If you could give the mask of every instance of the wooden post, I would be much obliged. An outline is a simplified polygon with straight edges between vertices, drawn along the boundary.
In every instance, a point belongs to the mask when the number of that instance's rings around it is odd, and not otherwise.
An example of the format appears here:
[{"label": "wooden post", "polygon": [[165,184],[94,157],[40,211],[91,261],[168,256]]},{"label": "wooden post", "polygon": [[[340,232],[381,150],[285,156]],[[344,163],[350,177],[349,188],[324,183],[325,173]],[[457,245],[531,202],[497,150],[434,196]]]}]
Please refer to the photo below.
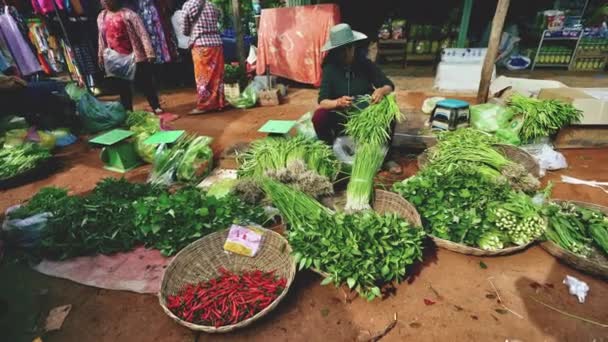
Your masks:
[{"label": "wooden post", "polygon": [[237,59],[239,63],[242,67],[245,67],[245,63],[246,57],[245,58],[244,37],[242,27],[240,11],[240,0],[231,0],[233,20],[234,20],[234,24],[236,39],[236,45]]},{"label": "wooden post", "polygon": [[480,82],[477,99],[478,103],[483,103],[487,102],[491,79],[494,69],[495,63],[502,34],[505,18],[508,11],[510,0],[498,0],[496,11],[492,23],[487,52],[482,69]]}]

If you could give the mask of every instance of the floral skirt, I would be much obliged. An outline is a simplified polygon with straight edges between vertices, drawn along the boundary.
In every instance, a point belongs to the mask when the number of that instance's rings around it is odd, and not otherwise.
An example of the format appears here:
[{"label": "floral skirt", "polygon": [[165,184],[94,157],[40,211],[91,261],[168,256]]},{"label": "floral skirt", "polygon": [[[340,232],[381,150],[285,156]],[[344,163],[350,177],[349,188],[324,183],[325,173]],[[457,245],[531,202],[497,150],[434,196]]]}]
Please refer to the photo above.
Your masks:
[{"label": "floral skirt", "polygon": [[224,74],[224,63],[223,48],[220,46],[216,47],[193,47],[192,50],[195,78],[197,89],[197,109],[205,111],[210,111],[223,109],[226,105],[224,94],[224,84],[223,80]]}]

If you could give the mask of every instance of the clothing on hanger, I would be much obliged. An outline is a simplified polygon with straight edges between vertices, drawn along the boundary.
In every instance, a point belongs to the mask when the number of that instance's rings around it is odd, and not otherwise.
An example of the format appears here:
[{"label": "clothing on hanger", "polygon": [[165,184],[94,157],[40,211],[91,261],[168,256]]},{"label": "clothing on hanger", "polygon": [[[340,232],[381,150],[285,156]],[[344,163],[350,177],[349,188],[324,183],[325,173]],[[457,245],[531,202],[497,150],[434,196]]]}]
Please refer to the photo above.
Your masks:
[{"label": "clothing on hanger", "polygon": [[0,30],[15,61],[20,72],[24,77],[41,71],[41,66],[29,45],[18,27],[17,23],[9,13],[9,7],[5,5],[3,13],[0,14]]}]

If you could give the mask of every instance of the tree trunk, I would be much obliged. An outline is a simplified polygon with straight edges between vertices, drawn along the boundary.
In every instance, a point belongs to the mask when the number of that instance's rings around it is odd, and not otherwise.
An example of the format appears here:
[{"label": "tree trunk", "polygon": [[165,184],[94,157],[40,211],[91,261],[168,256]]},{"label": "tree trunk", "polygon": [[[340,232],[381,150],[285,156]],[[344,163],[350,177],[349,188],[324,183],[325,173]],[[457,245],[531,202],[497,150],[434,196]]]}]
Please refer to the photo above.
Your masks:
[{"label": "tree trunk", "polygon": [[245,67],[245,61],[246,59],[245,54],[244,41],[244,37],[241,20],[240,9],[240,0],[231,0],[232,8],[232,14],[233,16],[236,39],[236,45],[237,59],[239,63],[242,67]]},{"label": "tree trunk", "polygon": [[482,69],[480,82],[477,99],[478,103],[483,103],[487,102],[490,84],[495,64],[506,15],[508,11],[510,0],[498,0],[495,14],[492,23],[487,52]]}]

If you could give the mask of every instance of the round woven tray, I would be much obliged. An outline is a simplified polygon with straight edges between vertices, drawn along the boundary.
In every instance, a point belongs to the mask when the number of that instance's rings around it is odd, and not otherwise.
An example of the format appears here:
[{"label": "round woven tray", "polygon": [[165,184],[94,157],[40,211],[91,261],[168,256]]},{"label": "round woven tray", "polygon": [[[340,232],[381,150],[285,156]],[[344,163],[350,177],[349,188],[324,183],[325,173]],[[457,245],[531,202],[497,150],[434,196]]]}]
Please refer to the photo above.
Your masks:
[{"label": "round woven tray", "polygon": [[[527,171],[535,177],[540,178],[540,168],[536,160],[527,152],[515,146],[502,144],[494,145],[498,151],[503,153],[508,159],[518,163],[522,165]],[[426,150],[420,154],[417,159],[418,166],[421,170],[428,162],[428,154]]]},{"label": "round woven tray", "polygon": [[[593,260],[585,258],[564,249],[551,241],[546,241],[541,243],[541,247],[550,254],[557,258],[557,259],[573,268],[586,273],[603,278],[608,279],[608,259],[602,253],[598,251],[599,259]],[[608,207],[606,207],[586,202],[557,200],[552,200],[557,203],[569,202],[581,207],[599,210],[608,215]]]},{"label": "round woven tray", "polygon": [[480,256],[500,256],[512,254],[518,252],[527,248],[535,242],[535,240],[525,245],[509,247],[498,250],[493,251],[489,251],[469,246],[443,239],[435,237],[436,236],[429,235],[435,244],[439,247],[458,253],[467,255]]},{"label": "round woven tray", "polygon": [[[158,296],[160,305],[166,314],[179,324],[196,331],[202,331],[208,333],[223,333],[232,331],[249,325],[274,309],[287,293],[296,273],[296,267],[293,257],[291,256],[292,250],[285,238],[279,234],[269,230],[265,230],[261,246],[254,258],[226,252],[223,247],[228,234],[228,229],[210,234],[190,244],[177,254],[166,270],[163,277],[160,291]],[[218,269],[221,267],[236,273],[253,270],[270,271],[274,270],[276,275],[287,280],[286,286],[282,293],[267,307],[252,317],[233,325],[218,327],[198,325],[184,321],[172,313],[166,306],[166,297],[177,293],[187,284],[193,284],[219,277]]]},{"label": "round woven tray", "polygon": [[[372,206],[373,210],[380,214],[389,213],[395,213],[404,219],[413,226],[417,228],[422,228],[422,224],[420,216],[414,206],[398,194],[392,192],[381,190],[375,190]],[[311,268],[312,271],[321,275],[328,278],[329,274],[315,268]]]}]

